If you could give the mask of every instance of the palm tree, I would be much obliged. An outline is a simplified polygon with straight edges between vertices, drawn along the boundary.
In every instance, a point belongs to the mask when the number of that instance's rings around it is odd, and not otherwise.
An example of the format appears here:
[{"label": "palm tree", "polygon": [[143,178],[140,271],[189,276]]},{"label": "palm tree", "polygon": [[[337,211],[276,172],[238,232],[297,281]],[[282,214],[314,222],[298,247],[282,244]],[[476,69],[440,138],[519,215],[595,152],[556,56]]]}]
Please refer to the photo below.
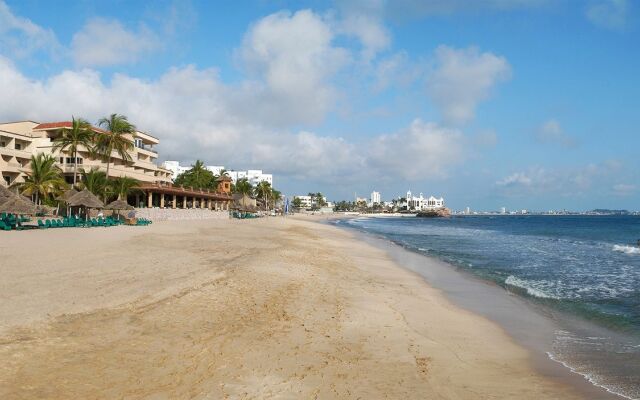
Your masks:
[{"label": "palm tree", "polygon": [[236,193],[242,194],[243,196],[243,207],[245,207],[246,206],[245,201],[245,197],[250,195],[254,191],[253,187],[249,181],[245,178],[238,180],[234,188]]},{"label": "palm tree", "polygon": [[256,187],[255,189],[256,195],[262,197],[265,205],[265,211],[267,210],[268,204],[268,199],[272,191],[271,185],[266,181],[261,181]]},{"label": "palm tree", "polygon": [[210,182],[212,175],[210,171],[205,168],[204,162],[200,160],[196,160],[189,171],[191,178],[192,186],[199,188],[203,188],[207,186]]},{"label": "palm tree", "polygon": [[98,196],[104,197],[108,183],[107,176],[105,172],[100,170],[96,167],[95,167],[88,171],[82,171],[83,178],[82,181],[82,186],[94,194]]},{"label": "palm tree", "polygon": [[57,194],[63,191],[66,187],[66,183],[62,175],[62,170],[55,165],[56,161],[52,155],[42,153],[31,156],[30,165],[30,171],[26,173],[25,182],[17,184],[19,190],[23,193],[30,196],[35,194],[35,203],[39,206],[41,198],[45,199],[51,194]]},{"label": "palm tree", "polygon": [[322,207],[326,205],[323,194],[320,192],[319,192],[315,194],[316,200],[319,207]]},{"label": "palm tree", "polygon": [[133,142],[125,135],[135,135],[135,126],[129,122],[126,116],[117,114],[112,114],[107,118],[102,118],[98,123],[99,126],[104,128],[107,132],[99,134],[96,141],[96,153],[107,163],[106,176],[109,177],[109,171],[113,150],[126,162],[132,161],[129,151],[133,149]]},{"label": "palm tree", "polygon": [[74,169],[73,184],[76,185],[77,181],[78,158],[77,157],[78,147],[83,146],[88,149],[91,149],[93,138],[93,134],[90,123],[82,118],[76,119],[72,115],[72,124],[71,128],[63,128],[58,131],[58,136],[53,141],[53,151],[68,151],[73,155],[74,165]]},{"label": "palm tree", "polygon": [[118,199],[126,199],[128,195],[136,190],[135,188],[139,185],[139,181],[133,178],[129,177],[118,177],[111,180],[109,185],[111,188],[112,192],[118,196]]},{"label": "palm tree", "polygon": [[273,203],[273,207],[276,208],[278,202],[281,201],[282,197],[282,193],[280,191],[273,189],[272,188],[271,194],[271,198]]}]

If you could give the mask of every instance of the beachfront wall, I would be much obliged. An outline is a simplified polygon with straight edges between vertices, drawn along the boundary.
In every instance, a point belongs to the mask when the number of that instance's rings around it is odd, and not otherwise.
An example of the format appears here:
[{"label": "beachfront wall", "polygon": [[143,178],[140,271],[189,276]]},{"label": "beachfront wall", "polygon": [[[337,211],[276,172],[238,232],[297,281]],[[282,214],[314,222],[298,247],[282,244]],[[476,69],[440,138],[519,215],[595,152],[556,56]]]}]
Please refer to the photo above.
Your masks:
[{"label": "beachfront wall", "polygon": [[179,209],[163,208],[165,209],[157,208],[136,208],[136,217],[141,218],[145,218],[153,221],[178,220],[198,220],[221,219],[229,219],[229,211],[219,211],[204,209]]},{"label": "beachfront wall", "polygon": [[170,184],[142,184],[139,188],[139,193],[129,197],[128,202],[135,207],[140,208],[181,209],[205,209],[219,211],[229,211],[233,198],[227,194],[223,193],[177,186]]}]

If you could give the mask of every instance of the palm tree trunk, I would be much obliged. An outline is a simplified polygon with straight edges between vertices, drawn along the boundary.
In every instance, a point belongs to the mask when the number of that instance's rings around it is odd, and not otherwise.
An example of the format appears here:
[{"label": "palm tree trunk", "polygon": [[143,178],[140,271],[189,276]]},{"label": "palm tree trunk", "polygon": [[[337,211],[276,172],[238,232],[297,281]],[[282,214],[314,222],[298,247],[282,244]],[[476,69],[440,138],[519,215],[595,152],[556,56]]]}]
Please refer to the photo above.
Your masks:
[{"label": "palm tree trunk", "polygon": [[[107,160],[106,179],[108,185],[109,179],[109,173],[111,157],[109,153]],[[103,194],[103,200],[105,203],[105,205],[107,200],[106,197],[106,188],[105,186],[105,191]]]},{"label": "palm tree trunk", "polygon": [[37,191],[35,192],[36,200],[36,205],[39,205],[39,192]]},{"label": "palm tree trunk", "polygon": [[75,149],[74,154],[74,176],[73,181],[74,187],[77,183],[77,149]]}]

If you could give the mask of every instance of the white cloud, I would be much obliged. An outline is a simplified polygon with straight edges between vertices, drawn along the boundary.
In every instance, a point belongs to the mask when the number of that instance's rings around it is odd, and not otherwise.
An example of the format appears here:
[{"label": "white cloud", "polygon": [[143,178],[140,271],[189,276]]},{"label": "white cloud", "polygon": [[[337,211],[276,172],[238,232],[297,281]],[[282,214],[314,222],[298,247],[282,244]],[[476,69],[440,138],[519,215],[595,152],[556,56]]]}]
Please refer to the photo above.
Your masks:
[{"label": "white cloud", "polygon": [[611,179],[619,174],[622,164],[616,160],[609,160],[601,163],[592,163],[582,166],[562,168],[545,168],[537,166],[531,167],[524,171],[515,172],[496,182],[496,186],[506,194],[513,195],[538,195],[544,193],[552,193],[563,196],[573,196],[587,191],[594,186],[607,187]]},{"label": "white cloud", "polygon": [[256,94],[254,103],[263,105],[264,117],[279,125],[298,122],[311,123],[319,123],[334,105],[337,97],[336,89],[331,85],[330,78],[350,62],[350,56],[348,51],[332,44],[335,35],[328,23],[320,16],[309,10],[303,10],[295,13],[281,12],[264,17],[251,27],[244,38],[243,44],[238,53],[248,71],[259,79],[247,87]]},{"label": "white cloud", "polygon": [[543,144],[553,144],[568,148],[575,147],[577,144],[576,140],[571,136],[565,133],[558,121],[554,119],[549,119],[539,127],[535,134],[536,140]]},{"label": "white cloud", "polygon": [[627,196],[632,194],[637,190],[637,186],[632,184],[624,184],[620,183],[622,184],[617,184],[613,186],[613,192],[615,195],[622,196]]},{"label": "white cloud", "polygon": [[435,67],[428,77],[427,88],[429,96],[442,115],[443,120],[449,124],[462,124],[469,121],[474,117],[477,104],[489,97],[491,90],[497,83],[509,79],[511,75],[511,67],[505,58],[488,52],[481,53],[478,48],[456,49],[446,46],[439,46],[435,53]]},{"label": "white cloud", "polygon": [[17,58],[23,58],[32,54],[37,51],[46,51],[53,54],[63,49],[58,42],[55,35],[52,30],[43,28],[28,19],[14,15],[8,6],[4,1],[0,0],[0,53]]},{"label": "white cloud", "polygon": [[489,148],[495,147],[498,142],[498,137],[497,133],[493,130],[484,130],[474,135],[473,140],[475,144],[482,147]]},{"label": "white cloud", "polygon": [[531,186],[533,180],[529,173],[520,172],[516,172],[496,182],[496,185],[504,187],[523,186]]},{"label": "white cloud", "polygon": [[621,30],[625,28],[627,24],[628,15],[631,5],[627,0],[592,0],[586,10],[587,19],[597,26],[614,30]]},{"label": "white cloud", "polygon": [[116,20],[100,18],[95,18],[88,21],[81,30],[74,34],[71,45],[73,58],[77,65],[99,67],[133,63],[161,48],[161,42],[156,34],[143,24],[140,25],[137,31],[129,30],[120,22]]},{"label": "white cloud", "polygon": [[376,91],[382,91],[390,87],[397,87],[395,86],[405,87],[412,84],[420,79],[424,76],[424,70],[423,65],[411,61],[408,55],[405,51],[401,51],[381,59],[377,62],[373,74],[373,89]]},{"label": "white cloud", "polygon": [[380,176],[393,176],[409,180],[413,180],[445,177],[449,168],[463,161],[467,155],[464,146],[464,136],[460,131],[443,127],[433,123],[426,123],[417,118],[408,129],[394,134],[380,136],[367,145],[367,161],[370,167],[380,172]]},{"label": "white cloud", "polygon": [[342,34],[355,37],[359,40],[362,46],[362,60],[366,63],[370,62],[378,53],[388,48],[391,43],[391,34],[385,26],[383,19],[383,2],[379,0],[367,1],[358,0],[356,1],[342,1],[338,2],[342,17],[338,24],[337,30]]},{"label": "white cloud", "polygon": [[191,66],[171,69],[156,80],[141,80],[122,74],[115,75],[110,82],[104,83],[99,73],[89,69],[78,71],[65,71],[46,80],[29,80],[6,59],[0,57],[0,83],[5,95],[0,97],[0,120],[32,119],[38,121],[54,121],[68,119],[72,114],[94,121],[112,112],[124,113],[140,128],[161,138],[161,157],[190,161],[199,157],[211,163],[230,165],[236,168],[258,166],[280,175],[325,182],[334,182],[338,180],[392,176],[412,180],[444,177],[449,169],[465,159],[464,137],[460,131],[417,120],[407,129],[397,133],[373,138],[357,145],[347,139],[320,135],[305,131],[294,133],[274,129],[256,113],[251,119],[252,94],[221,82],[216,69],[201,70]]}]

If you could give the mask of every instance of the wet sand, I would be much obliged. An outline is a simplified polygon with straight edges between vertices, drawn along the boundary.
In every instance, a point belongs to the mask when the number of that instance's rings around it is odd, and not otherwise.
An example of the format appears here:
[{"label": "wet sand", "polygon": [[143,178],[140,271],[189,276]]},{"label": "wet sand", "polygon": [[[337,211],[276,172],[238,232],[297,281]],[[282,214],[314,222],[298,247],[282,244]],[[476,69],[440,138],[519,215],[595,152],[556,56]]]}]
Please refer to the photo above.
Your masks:
[{"label": "wet sand", "polygon": [[433,399],[572,399],[580,396],[567,384],[536,372],[529,353],[514,343],[498,325],[452,304],[438,291],[391,260],[385,251],[354,238],[353,233],[302,219],[271,218],[254,220],[160,222],[147,227],[68,229],[4,233],[0,239],[2,253],[0,295],[0,399],[58,399],[81,398],[104,399],[263,399],[267,398],[336,399],[428,398]]}]

